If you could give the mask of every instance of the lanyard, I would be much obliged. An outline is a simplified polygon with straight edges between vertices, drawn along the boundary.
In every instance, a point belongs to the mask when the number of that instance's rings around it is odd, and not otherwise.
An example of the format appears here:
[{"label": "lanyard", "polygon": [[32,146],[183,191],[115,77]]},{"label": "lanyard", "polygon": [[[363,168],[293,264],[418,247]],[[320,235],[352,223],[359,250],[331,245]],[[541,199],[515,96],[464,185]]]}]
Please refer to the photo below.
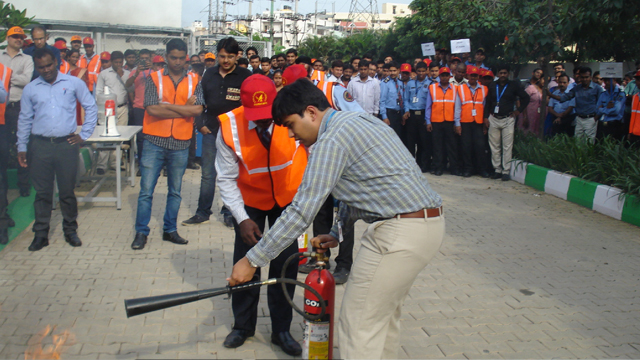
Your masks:
[{"label": "lanyard", "polygon": [[507,83],[500,94],[498,96],[499,88],[499,84],[496,84],[496,88],[497,104],[499,105],[501,97],[502,97],[505,91],[508,86],[508,83]]},{"label": "lanyard", "polygon": [[333,116],[335,115],[337,111],[334,111],[329,117],[326,121],[325,123],[325,127],[324,128],[323,133],[326,132],[328,125]]},{"label": "lanyard", "polygon": [[[476,85],[476,89],[473,92],[472,101],[473,109],[475,109],[477,95],[480,90],[481,92],[481,88],[480,87]],[[469,87],[470,91],[472,90],[471,85],[470,86],[467,82],[467,86]],[[503,91],[504,93],[504,90]],[[501,95],[502,97],[502,94]]]}]

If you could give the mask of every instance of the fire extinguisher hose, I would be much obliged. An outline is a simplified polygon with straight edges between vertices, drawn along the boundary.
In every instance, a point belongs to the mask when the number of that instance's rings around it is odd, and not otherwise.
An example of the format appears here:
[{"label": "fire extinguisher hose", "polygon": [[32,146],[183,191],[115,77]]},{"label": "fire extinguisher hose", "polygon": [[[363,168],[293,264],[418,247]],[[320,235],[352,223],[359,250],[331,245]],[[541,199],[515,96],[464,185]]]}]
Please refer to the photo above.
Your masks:
[{"label": "fire extinguisher hose", "polygon": [[[307,320],[314,321],[321,319],[326,314],[326,303],[320,294],[310,286],[302,282],[292,279],[286,278],[285,274],[288,267],[293,260],[297,260],[302,257],[309,257],[311,253],[305,252],[303,253],[296,253],[291,255],[285,262],[282,269],[280,278],[276,279],[281,284],[284,295],[287,301],[293,309]],[[306,313],[297,306],[290,297],[286,288],[286,284],[293,284],[299,286],[312,293],[319,301],[321,308],[321,312],[315,315]]]}]

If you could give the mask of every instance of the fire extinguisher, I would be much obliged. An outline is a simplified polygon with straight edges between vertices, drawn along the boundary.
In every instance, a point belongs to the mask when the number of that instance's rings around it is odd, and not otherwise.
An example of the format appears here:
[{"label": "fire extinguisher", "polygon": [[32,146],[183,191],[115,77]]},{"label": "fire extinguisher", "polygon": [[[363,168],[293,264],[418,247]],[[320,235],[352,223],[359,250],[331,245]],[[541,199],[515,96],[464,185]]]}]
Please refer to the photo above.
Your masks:
[{"label": "fire extinguisher", "polygon": [[[332,275],[326,268],[325,263],[329,259],[325,258],[322,260],[318,259],[316,268],[309,273],[305,280],[305,284],[308,285],[319,293],[324,301],[326,307],[325,313],[320,319],[314,320],[308,320],[306,317],[304,321],[303,342],[302,347],[303,351],[302,356],[303,359],[332,359],[334,323],[335,281]],[[305,289],[304,296],[304,314],[317,315],[321,313],[321,304],[319,299],[308,290]]]}]

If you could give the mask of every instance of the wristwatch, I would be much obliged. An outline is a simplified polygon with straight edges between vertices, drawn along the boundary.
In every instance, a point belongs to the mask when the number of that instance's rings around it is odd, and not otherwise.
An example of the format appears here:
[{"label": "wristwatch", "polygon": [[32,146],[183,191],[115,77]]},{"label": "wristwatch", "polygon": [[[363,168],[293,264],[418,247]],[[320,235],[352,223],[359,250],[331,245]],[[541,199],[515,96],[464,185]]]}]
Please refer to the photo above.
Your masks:
[{"label": "wristwatch", "polygon": [[251,267],[256,268],[260,267],[254,263],[248,258],[247,259]]}]

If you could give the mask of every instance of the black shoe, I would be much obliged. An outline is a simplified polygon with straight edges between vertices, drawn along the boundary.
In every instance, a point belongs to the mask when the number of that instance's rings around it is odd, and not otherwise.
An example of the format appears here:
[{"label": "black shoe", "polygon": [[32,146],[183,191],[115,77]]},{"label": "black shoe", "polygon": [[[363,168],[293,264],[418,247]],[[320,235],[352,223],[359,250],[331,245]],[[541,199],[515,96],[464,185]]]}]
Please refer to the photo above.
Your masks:
[{"label": "black shoe", "polygon": [[443,175],[443,171],[441,170],[436,170],[433,174],[436,176],[441,176]]},{"label": "black shoe", "polygon": [[[301,273],[309,274],[307,273],[309,273],[316,268],[317,259],[312,259],[306,263],[302,265],[299,265],[298,270]],[[331,267],[329,262],[325,262],[325,269],[330,270]]]},{"label": "black shoe", "polygon": [[6,229],[0,229],[0,245],[4,245],[8,243],[8,229],[4,228]]},{"label": "black shoe", "polygon": [[22,197],[28,197],[30,194],[30,189],[28,188],[23,188],[19,190],[21,198]]},{"label": "black shoe", "polygon": [[462,176],[462,175],[459,171],[455,170],[451,171],[450,170],[450,174],[454,176]]},{"label": "black shoe", "polygon": [[167,233],[168,232],[163,232],[163,240],[165,241],[169,241],[175,244],[181,245],[185,245],[188,244],[188,240],[185,239],[180,236],[176,230],[175,232]]},{"label": "black shoe", "polygon": [[193,225],[197,225],[210,222],[209,221],[209,219],[207,218],[202,217],[198,215],[195,215],[190,218],[182,222],[182,225],[186,226]]},{"label": "black shoe", "polygon": [[509,181],[510,179],[510,175],[508,174],[503,174],[501,178],[502,181]]},{"label": "black shoe", "polygon": [[30,251],[37,251],[49,245],[48,239],[44,237],[35,237],[28,249]]},{"label": "black shoe", "polygon": [[500,179],[502,176],[502,174],[498,172],[495,172],[491,177],[491,179]]},{"label": "black shoe", "polygon": [[228,214],[224,214],[223,223],[224,221],[225,226],[230,227],[228,228],[233,228],[233,216]]},{"label": "black shoe", "polygon": [[73,247],[78,247],[82,245],[82,243],[80,239],[77,234],[78,233],[73,232],[73,233],[66,234],[64,235],[65,241],[71,245]]},{"label": "black shoe", "polygon": [[252,337],[255,333],[242,330],[233,329],[227,336],[223,342],[223,346],[227,348],[236,348],[244,344],[244,343],[248,337]]},{"label": "black shoe", "polygon": [[300,344],[294,340],[289,331],[285,331],[276,334],[272,334],[271,338],[271,342],[276,345],[280,346],[283,351],[287,354],[293,356],[301,355],[302,351]]},{"label": "black shoe", "polygon": [[99,169],[96,169],[96,174],[102,176],[100,175],[105,175],[105,170],[101,168],[97,168]]},{"label": "black shoe", "polygon": [[200,169],[200,165],[199,167],[195,162],[188,162],[187,167],[187,169],[197,170]]},{"label": "black shoe", "polygon": [[435,169],[431,169],[430,172],[430,174],[435,175],[436,171]]},{"label": "black shoe", "polygon": [[472,175],[472,173],[468,171],[466,171],[461,175],[466,178],[473,176]]},{"label": "black shoe", "polygon": [[490,174],[486,171],[482,171],[480,174],[481,177],[485,178],[489,178],[490,176]]},{"label": "black shoe", "polygon": [[138,250],[143,249],[146,244],[147,240],[147,235],[138,232],[135,236],[134,240],[131,245],[132,250]]},{"label": "black shoe", "polygon": [[344,268],[336,268],[334,272],[333,271],[333,276],[336,284],[343,284],[347,282],[349,277],[350,271]]}]

